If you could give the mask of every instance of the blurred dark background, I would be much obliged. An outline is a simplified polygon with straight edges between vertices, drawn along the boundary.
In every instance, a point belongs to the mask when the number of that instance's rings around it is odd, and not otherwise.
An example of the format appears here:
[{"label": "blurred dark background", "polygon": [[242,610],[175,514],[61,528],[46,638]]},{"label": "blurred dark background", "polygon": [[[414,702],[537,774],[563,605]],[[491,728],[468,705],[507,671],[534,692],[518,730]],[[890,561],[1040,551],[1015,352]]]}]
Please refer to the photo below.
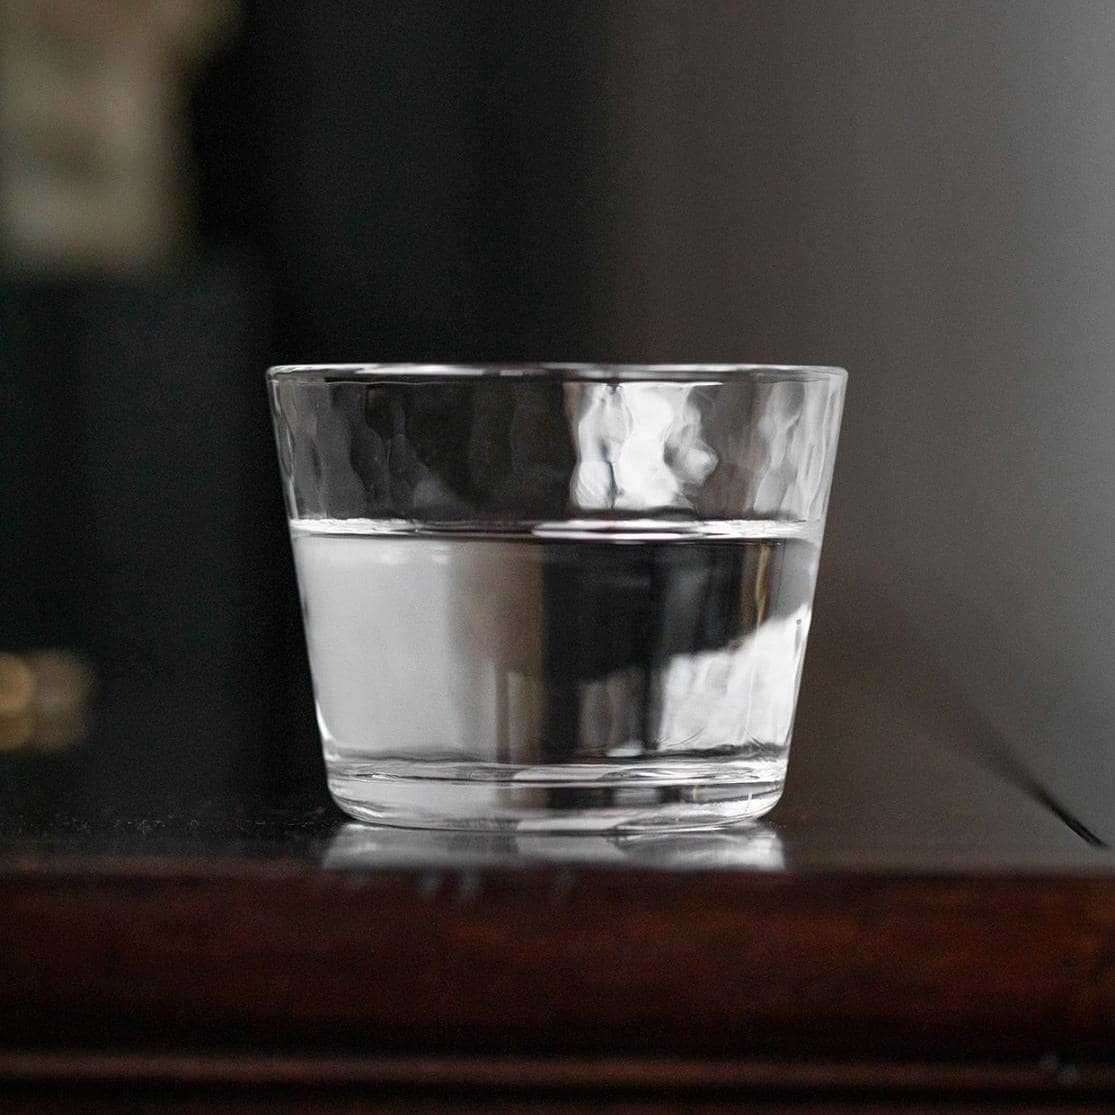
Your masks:
[{"label": "blurred dark background", "polygon": [[[1115,819],[1112,654],[1115,418],[1115,7],[1102,0],[812,0],[341,3],[5,0],[0,48],[0,383],[0,740],[11,753],[5,801],[144,793],[279,794],[322,778],[262,377],[269,362],[380,360],[699,360],[843,363],[851,378],[791,774],[791,792],[860,796],[866,808],[886,792],[888,743],[899,731],[932,749],[968,746],[1011,755],[1100,826]],[[56,711],[25,712],[28,672],[54,680]]]}]

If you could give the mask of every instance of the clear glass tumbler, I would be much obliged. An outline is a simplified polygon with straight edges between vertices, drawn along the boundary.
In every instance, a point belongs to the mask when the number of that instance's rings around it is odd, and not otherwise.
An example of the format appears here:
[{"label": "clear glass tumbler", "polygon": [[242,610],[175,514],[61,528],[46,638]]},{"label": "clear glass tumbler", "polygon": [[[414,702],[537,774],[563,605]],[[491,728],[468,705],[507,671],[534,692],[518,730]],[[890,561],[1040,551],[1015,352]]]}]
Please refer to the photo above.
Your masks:
[{"label": "clear glass tumbler", "polygon": [[549,365],[295,365],[270,369],[269,386],[329,785],[338,805],[357,819],[393,825],[461,829],[571,830],[705,828],[757,817],[773,807],[783,787],[847,375],[838,368],[716,365]]}]

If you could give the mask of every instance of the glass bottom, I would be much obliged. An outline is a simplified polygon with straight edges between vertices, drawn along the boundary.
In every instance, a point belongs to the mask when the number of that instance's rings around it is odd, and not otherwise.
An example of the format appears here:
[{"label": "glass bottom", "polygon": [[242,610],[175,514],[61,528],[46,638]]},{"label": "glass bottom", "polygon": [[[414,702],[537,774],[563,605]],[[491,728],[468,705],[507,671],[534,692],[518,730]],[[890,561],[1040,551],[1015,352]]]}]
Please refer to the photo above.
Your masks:
[{"label": "glass bottom", "polygon": [[403,828],[535,832],[624,832],[708,830],[753,820],[772,810],[782,792],[786,764],[784,760],[661,761],[653,763],[604,763],[519,766],[514,765],[391,760],[357,762],[326,759],[329,787],[336,802],[346,813],[364,822]]}]

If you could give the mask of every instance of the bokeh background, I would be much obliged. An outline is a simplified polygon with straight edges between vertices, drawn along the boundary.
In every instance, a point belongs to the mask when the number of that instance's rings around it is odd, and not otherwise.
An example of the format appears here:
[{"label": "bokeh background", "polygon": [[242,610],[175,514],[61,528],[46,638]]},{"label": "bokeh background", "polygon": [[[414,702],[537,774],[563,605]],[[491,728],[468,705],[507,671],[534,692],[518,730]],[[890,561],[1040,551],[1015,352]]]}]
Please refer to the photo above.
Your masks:
[{"label": "bokeh background", "polygon": [[269,362],[380,360],[700,360],[840,363],[851,376],[789,791],[873,804],[905,773],[886,761],[894,736],[914,737],[926,758],[957,747],[1018,764],[1100,831],[1115,832],[1115,480],[1115,6],[1104,0],[605,0],[368,3],[334,0],[0,0],[0,742],[9,753],[0,790],[7,809],[125,794],[281,794],[322,777],[262,377]]}]

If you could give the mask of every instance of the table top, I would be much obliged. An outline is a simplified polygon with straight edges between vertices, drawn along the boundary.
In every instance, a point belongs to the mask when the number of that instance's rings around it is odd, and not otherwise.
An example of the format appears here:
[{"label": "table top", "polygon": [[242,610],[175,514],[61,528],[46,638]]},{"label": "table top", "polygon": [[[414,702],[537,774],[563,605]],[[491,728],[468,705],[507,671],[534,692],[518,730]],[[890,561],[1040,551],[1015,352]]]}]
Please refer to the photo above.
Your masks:
[{"label": "table top", "polygon": [[[116,718],[78,746],[57,752],[28,748],[0,755],[0,875],[60,869],[124,872],[141,861],[174,872],[185,862],[244,870],[281,860],[314,871],[485,867],[535,871],[596,868],[783,873],[1107,874],[1115,870],[1107,819],[1086,816],[1060,787],[1046,784],[1012,747],[964,707],[918,707],[834,674],[831,668],[803,691],[785,796],[769,817],[750,825],[704,833],[665,835],[541,836],[422,832],[377,828],[348,821],[328,797],[315,741],[306,743],[303,766],[271,780],[245,778],[232,761],[216,772],[180,709],[151,705],[140,719]],[[266,747],[256,745],[250,759],[266,767]],[[190,751],[200,752],[197,769],[187,760]]]},{"label": "table top", "polygon": [[[676,835],[529,836],[409,832],[350,823],[327,799],[320,767],[276,785],[215,792],[213,778],[157,780],[158,762],[112,763],[114,740],[104,734],[63,753],[16,752],[0,759],[0,1075],[262,1073],[261,1079],[392,1078],[412,1073],[521,1073],[533,1081],[604,1070],[647,1082],[663,1071],[759,1081],[773,1059],[807,1078],[819,1063],[862,1082],[900,1062],[956,1085],[974,1058],[1033,1087],[1115,1083],[1105,1061],[1115,1041],[1115,862],[1104,831],[1038,779],[1012,751],[973,720],[845,689],[830,680],[803,700],[786,796],[768,819],[738,828]],[[175,709],[166,709],[160,738],[170,738]]]}]

